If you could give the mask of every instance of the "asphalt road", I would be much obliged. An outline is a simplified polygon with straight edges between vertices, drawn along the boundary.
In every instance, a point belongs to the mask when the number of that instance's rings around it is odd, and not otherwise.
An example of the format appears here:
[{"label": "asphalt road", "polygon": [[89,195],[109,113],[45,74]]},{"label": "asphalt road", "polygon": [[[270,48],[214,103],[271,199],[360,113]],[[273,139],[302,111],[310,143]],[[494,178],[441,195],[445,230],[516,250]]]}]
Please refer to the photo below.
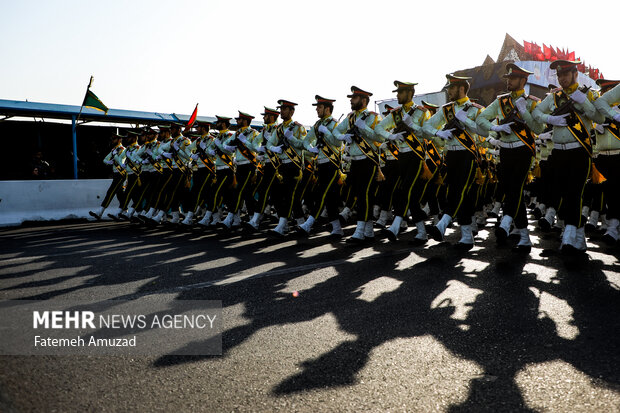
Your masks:
[{"label": "asphalt road", "polygon": [[[224,324],[222,356],[0,356],[0,412],[164,411],[486,411],[605,412],[620,411],[620,254],[591,239],[587,257],[565,257],[552,253],[558,245],[557,236],[535,234],[536,248],[526,257],[515,256],[509,249],[496,249],[489,226],[477,237],[478,247],[463,255],[446,243],[413,249],[405,240],[392,244],[384,240],[360,248],[327,242],[325,231],[308,239],[271,239],[263,235],[191,233],[167,229],[148,229],[123,223],[81,222],[0,229],[0,299],[130,299],[153,294],[170,295],[182,300],[222,300]],[[458,240],[453,232],[447,240]]]}]

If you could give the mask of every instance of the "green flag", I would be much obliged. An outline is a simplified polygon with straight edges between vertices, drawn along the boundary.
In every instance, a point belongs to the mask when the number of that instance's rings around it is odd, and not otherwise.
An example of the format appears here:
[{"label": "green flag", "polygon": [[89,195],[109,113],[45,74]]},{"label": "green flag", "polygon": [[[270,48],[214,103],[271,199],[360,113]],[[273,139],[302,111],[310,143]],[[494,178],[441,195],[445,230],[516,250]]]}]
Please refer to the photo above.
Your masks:
[{"label": "green flag", "polygon": [[85,96],[82,106],[84,106],[92,108],[103,111],[106,115],[108,111],[108,107],[104,105],[102,101],[89,89],[88,89]]}]

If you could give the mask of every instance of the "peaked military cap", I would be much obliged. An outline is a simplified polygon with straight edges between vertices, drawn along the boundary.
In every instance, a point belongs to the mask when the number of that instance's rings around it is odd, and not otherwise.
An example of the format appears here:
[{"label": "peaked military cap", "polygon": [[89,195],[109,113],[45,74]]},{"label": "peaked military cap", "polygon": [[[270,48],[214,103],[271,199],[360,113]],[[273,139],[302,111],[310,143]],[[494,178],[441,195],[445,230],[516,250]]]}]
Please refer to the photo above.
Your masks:
[{"label": "peaked military cap", "polygon": [[297,107],[297,103],[296,103],[282,99],[281,99],[277,101],[278,105],[279,105],[278,108],[286,107],[286,106],[294,108],[296,105]]},{"label": "peaked military cap", "polygon": [[140,129],[136,130],[127,130],[127,137],[137,137],[143,135],[144,131]]},{"label": "peaked military cap", "polygon": [[122,133],[118,132],[120,133],[114,133],[112,134],[112,138],[126,138],[127,136],[122,134]]},{"label": "peaked military cap", "polygon": [[513,63],[508,63],[506,66],[506,72],[503,76],[504,78],[513,77],[521,77],[525,78],[534,73],[520,67]]},{"label": "peaked military cap", "polygon": [[396,80],[393,82],[396,87],[397,88],[391,92],[397,92],[400,90],[413,90],[417,83],[405,82],[404,82]]},{"label": "peaked military cap", "polygon": [[439,107],[440,106],[422,100],[421,102],[424,107],[428,109],[438,109]]},{"label": "peaked military cap", "polygon": [[383,116],[387,116],[394,108],[388,104],[385,104],[384,107],[385,111],[383,112],[382,113]]},{"label": "peaked military cap", "polygon": [[315,95],[315,97],[316,103],[311,104],[314,106],[318,106],[320,104],[328,104],[326,105],[333,104],[337,100],[333,99],[324,98],[318,95]]},{"label": "peaked military cap", "polygon": [[346,96],[349,98],[351,98],[356,95],[367,97],[369,97],[373,95],[372,93],[365,91],[356,86],[352,86],[351,89],[352,94]]},{"label": "peaked military cap", "polygon": [[216,115],[216,117],[217,121],[221,121],[230,122],[230,120],[233,118],[222,116]]},{"label": "peaked military cap", "polygon": [[239,114],[237,118],[236,116],[236,119],[247,119],[251,121],[253,118],[254,120],[254,116],[251,115],[244,112],[238,111]]},{"label": "peaked military cap", "polygon": [[470,77],[464,76],[457,76],[453,74],[446,74],[447,84],[443,87],[447,87],[453,84],[466,83],[473,78]]},{"label": "peaked military cap", "polygon": [[551,63],[550,68],[550,69],[555,70],[559,73],[575,69],[576,70],[577,69],[577,65],[582,63],[579,61],[557,60]]},{"label": "peaked military cap", "polygon": [[602,79],[602,78],[596,80],[596,84],[602,89],[600,90],[606,90],[615,86],[620,83],[620,81],[618,80],[614,80]]},{"label": "peaked military cap", "polygon": [[206,127],[208,128],[212,126],[212,122],[208,121],[196,120],[196,127]]},{"label": "peaked military cap", "polygon": [[281,113],[276,109],[275,109],[264,106],[264,112],[260,114],[263,115],[273,115],[277,116]]},{"label": "peaked military cap", "polygon": [[170,125],[159,125],[158,127],[160,131],[160,132],[165,130],[169,130],[170,129]]}]

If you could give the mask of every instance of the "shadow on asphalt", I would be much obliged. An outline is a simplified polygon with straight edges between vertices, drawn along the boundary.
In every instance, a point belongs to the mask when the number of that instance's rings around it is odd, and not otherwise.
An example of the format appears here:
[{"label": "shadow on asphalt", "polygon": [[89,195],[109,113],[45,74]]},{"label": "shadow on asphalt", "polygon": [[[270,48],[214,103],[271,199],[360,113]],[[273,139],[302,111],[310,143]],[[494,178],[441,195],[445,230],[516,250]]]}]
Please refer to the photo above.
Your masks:
[{"label": "shadow on asphalt", "polygon": [[[262,235],[246,236],[239,234],[190,233],[169,229],[140,229],[128,224],[91,223],[63,228],[47,227],[34,231],[26,229],[0,235],[0,239],[11,237],[13,257],[41,256],[39,269],[0,266],[2,280],[21,279],[25,281],[0,290],[3,297],[12,291],[59,286],[46,292],[19,297],[23,299],[49,299],[94,286],[110,286],[131,281],[142,281],[141,287],[114,298],[125,299],[165,291],[178,292],[178,300],[222,300],[224,309],[242,303],[247,324],[223,332],[223,356],[163,356],[153,363],[157,368],[223,357],[263,328],[313,320],[327,314],[335,316],[342,331],[357,337],[340,344],[318,357],[301,362],[300,371],[285,379],[272,389],[274,396],[354,384],[358,374],[368,362],[374,349],[391,340],[430,335],[457,356],[475,362],[485,373],[471,380],[467,399],[461,404],[451,406],[451,411],[485,411],[528,410],[515,378],[530,363],[562,360],[602,385],[617,388],[620,384],[620,291],[606,279],[604,271],[619,272],[618,260],[597,244],[590,242],[590,255],[607,254],[608,260],[554,257],[517,256],[508,249],[496,249],[491,238],[480,242],[483,247],[462,255],[446,243],[412,250],[405,242],[395,244],[379,243],[359,248],[342,245],[311,254],[305,252],[329,246],[323,233],[309,239],[271,239]],[[553,321],[540,308],[540,296],[544,293],[565,301],[572,309],[573,325],[579,332],[574,339],[561,338]],[[456,283],[478,291],[464,319],[454,319],[456,305],[449,299],[432,305],[445,290]],[[334,267],[338,274],[303,290],[298,299],[283,291],[290,280],[325,267]],[[372,301],[360,299],[361,287],[380,277],[389,277],[400,282],[395,290],[382,293]],[[555,270],[550,280],[541,281],[537,274],[523,270],[529,262]],[[195,284],[221,280],[245,273],[250,275],[243,282],[219,283],[192,288]],[[81,284],[64,287],[59,285],[70,279],[94,272],[95,276]],[[414,265],[404,266],[399,264],[413,254],[416,258]],[[33,279],[41,271],[57,275],[42,279]],[[68,276],[62,270],[78,268]],[[542,243],[550,244],[555,241],[542,239]],[[477,263],[473,270],[468,262]]]}]

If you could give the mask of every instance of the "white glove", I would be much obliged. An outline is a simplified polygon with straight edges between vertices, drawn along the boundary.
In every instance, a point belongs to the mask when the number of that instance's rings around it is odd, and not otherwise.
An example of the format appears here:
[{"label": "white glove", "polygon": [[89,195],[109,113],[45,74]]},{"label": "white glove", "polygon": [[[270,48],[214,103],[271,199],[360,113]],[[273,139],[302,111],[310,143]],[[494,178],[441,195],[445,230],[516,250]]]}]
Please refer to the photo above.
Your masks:
[{"label": "white glove", "polygon": [[141,163],[141,164],[145,165],[150,163],[149,161],[145,159],[146,160],[142,160]]},{"label": "white glove", "polygon": [[405,132],[403,132],[405,131],[394,134],[391,134],[388,138],[388,140],[393,141],[397,140],[401,140],[404,138]]},{"label": "white glove", "polygon": [[261,146],[256,148],[256,152],[264,153],[265,151],[265,147]]},{"label": "white glove", "polygon": [[161,155],[169,159],[172,158],[172,153],[168,152],[163,152]]},{"label": "white glove", "polygon": [[514,104],[514,105],[521,114],[525,113],[527,110],[527,103],[524,97],[521,97],[515,101]]},{"label": "white glove", "polygon": [[158,161],[162,159],[161,155],[157,155],[155,158],[156,161]]},{"label": "white glove", "polygon": [[201,160],[200,159],[200,158],[198,154],[191,154],[191,158],[195,161]]},{"label": "white glove", "polygon": [[492,155],[497,156],[499,155],[499,151],[497,150],[493,150],[489,149],[491,150],[487,150],[487,154],[488,153]]},{"label": "white glove", "polygon": [[408,113],[404,113],[402,117],[402,122],[406,124],[407,126],[411,126],[413,122],[412,118]]},{"label": "white glove", "polygon": [[567,126],[567,122],[565,118],[569,116],[569,113],[557,116],[550,115],[548,118],[547,123],[554,126],[558,126],[562,127],[563,126]]},{"label": "white glove", "polygon": [[111,161],[105,161],[104,159],[103,163],[107,165],[111,165],[115,162]]},{"label": "white glove", "polygon": [[173,147],[177,152],[179,149],[179,145],[177,141],[174,141],[173,143]]},{"label": "white glove", "polygon": [[220,145],[221,145],[221,142],[219,138],[215,138],[214,141],[215,144]]},{"label": "white glove", "polygon": [[153,154],[151,149],[147,149],[146,152],[148,155],[152,156],[152,154]]},{"label": "white glove", "polygon": [[615,115],[614,114],[613,120],[617,122],[620,122],[620,113],[619,113]]},{"label": "white glove", "polygon": [[387,141],[384,141],[379,147],[379,149],[383,150],[383,149],[387,148]]},{"label": "white glove", "polygon": [[464,122],[468,119],[467,112],[464,110],[460,110],[462,111],[457,112],[455,116],[459,121]]},{"label": "white glove", "polygon": [[490,137],[486,139],[486,140],[489,144],[495,147],[499,146],[499,140],[492,137]]},{"label": "white glove", "polygon": [[324,125],[320,125],[318,128],[318,132],[324,134],[328,134],[330,132],[328,128]]},{"label": "white glove", "polygon": [[200,148],[204,150],[205,150],[207,146],[206,142],[202,141],[199,144]]},{"label": "white glove", "polygon": [[309,152],[317,154],[319,153],[319,149],[316,147],[312,147],[308,149]]},{"label": "white glove", "polygon": [[499,125],[493,125],[491,126],[491,130],[497,132],[502,132],[506,134],[510,134],[512,131],[510,127],[514,122],[508,122],[510,123]]},{"label": "white glove", "polygon": [[229,152],[233,152],[237,149],[236,148],[235,146],[226,145],[222,145],[223,149]]},{"label": "white glove", "polygon": [[353,143],[352,142],[352,136],[354,135],[346,133],[348,134],[344,134],[337,138],[338,140],[347,142],[349,144]]},{"label": "white glove", "polygon": [[546,132],[542,133],[538,136],[541,141],[545,141],[553,139],[552,138],[552,132]]},{"label": "white glove", "polygon": [[343,153],[341,157],[342,161],[347,162],[351,160],[351,157],[348,155],[344,154]]},{"label": "white glove", "polygon": [[437,130],[436,135],[438,137],[445,140],[449,140],[454,138],[452,131],[455,130],[454,127],[453,129],[443,130]]},{"label": "white glove", "polygon": [[247,144],[247,140],[244,134],[239,134],[237,138],[240,141],[245,144]]},{"label": "white glove", "polygon": [[360,118],[354,124],[356,127],[362,130],[366,129],[366,124],[364,120]]},{"label": "white glove", "polygon": [[206,152],[207,154],[211,156],[215,156],[216,154],[215,150],[213,149],[208,149]]},{"label": "white glove", "polygon": [[583,104],[586,100],[587,98],[586,94],[581,91],[581,90],[578,89],[570,95],[570,98],[574,101],[579,104]]},{"label": "white glove", "polygon": [[286,140],[292,140],[290,139],[294,138],[293,132],[291,130],[287,129],[284,133],[284,137],[288,139]]},{"label": "white glove", "polygon": [[604,134],[606,125],[607,126],[609,126],[610,125],[605,123],[603,124],[595,124],[597,125],[593,128],[600,134]]},{"label": "white glove", "polygon": [[279,154],[283,153],[282,152],[282,145],[278,145],[280,146],[269,146],[268,150],[269,149],[272,152]]}]

